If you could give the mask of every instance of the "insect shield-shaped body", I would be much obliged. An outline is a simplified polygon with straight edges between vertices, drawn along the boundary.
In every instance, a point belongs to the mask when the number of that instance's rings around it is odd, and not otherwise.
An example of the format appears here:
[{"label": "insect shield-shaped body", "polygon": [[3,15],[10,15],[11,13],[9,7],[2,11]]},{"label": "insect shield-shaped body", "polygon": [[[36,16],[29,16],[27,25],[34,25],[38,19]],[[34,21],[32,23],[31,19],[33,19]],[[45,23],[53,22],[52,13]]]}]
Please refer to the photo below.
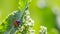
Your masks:
[{"label": "insect shield-shaped body", "polygon": [[14,23],[15,28],[16,27],[19,26],[20,22],[19,20],[15,20]]}]

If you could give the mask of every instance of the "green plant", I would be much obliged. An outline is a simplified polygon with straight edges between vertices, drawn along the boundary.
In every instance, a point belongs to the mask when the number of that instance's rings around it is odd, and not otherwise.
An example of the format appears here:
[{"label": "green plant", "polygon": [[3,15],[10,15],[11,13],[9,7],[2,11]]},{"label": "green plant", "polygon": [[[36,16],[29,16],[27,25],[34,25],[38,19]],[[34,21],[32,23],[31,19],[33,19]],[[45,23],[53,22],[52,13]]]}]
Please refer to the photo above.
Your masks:
[{"label": "green plant", "polygon": [[[33,28],[33,22],[30,17],[28,8],[29,6],[30,0],[19,0],[19,8],[18,6],[19,9],[14,11],[11,13],[5,18],[0,26],[0,34],[19,34],[17,33],[26,34],[27,32],[31,32],[29,30],[32,26]],[[22,23],[19,23],[19,26],[15,27],[14,24],[14,20],[18,20]],[[27,22],[27,23],[26,24],[26,22]],[[32,25],[31,26],[31,24],[32,24]]]}]

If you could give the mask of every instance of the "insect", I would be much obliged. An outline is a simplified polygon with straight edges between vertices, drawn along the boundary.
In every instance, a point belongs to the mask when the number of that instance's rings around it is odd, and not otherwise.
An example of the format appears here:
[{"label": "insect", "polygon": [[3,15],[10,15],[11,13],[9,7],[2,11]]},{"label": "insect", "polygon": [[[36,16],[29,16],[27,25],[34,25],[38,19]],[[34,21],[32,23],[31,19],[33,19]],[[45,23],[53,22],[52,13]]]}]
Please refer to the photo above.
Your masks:
[{"label": "insect", "polygon": [[19,20],[15,20],[14,23],[15,28],[16,27],[19,26],[20,21]]}]

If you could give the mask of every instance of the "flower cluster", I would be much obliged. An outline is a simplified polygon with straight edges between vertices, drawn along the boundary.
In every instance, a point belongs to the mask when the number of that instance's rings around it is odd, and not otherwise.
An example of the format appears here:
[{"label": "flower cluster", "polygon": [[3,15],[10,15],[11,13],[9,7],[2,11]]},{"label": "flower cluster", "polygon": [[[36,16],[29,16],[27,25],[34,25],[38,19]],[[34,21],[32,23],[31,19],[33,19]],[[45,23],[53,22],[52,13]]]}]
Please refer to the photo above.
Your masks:
[{"label": "flower cluster", "polygon": [[40,26],[40,29],[39,34],[47,34],[47,28],[44,26]]},{"label": "flower cluster", "polygon": [[28,26],[28,32],[26,33],[30,32],[28,33],[33,34],[34,33],[34,29],[33,31],[32,28],[34,25],[34,21],[31,19],[29,10],[26,10],[25,13],[24,18],[26,19],[22,21],[24,22],[25,20],[25,24],[23,25]]},{"label": "flower cluster", "polygon": [[26,10],[24,13],[22,20],[22,24],[21,26],[20,24],[18,29],[21,34],[26,34],[24,33],[29,34],[27,33],[31,34],[35,34],[33,33],[36,31],[31,28],[34,26],[34,20],[31,19],[29,10]]},{"label": "flower cluster", "polygon": [[35,34],[35,30],[34,30],[30,27],[28,30],[30,33],[31,34]]},{"label": "flower cluster", "polygon": [[26,21],[25,25],[30,26],[34,26],[34,22],[30,17],[30,15],[29,10],[26,10],[25,13],[25,21],[26,19],[25,23]]}]

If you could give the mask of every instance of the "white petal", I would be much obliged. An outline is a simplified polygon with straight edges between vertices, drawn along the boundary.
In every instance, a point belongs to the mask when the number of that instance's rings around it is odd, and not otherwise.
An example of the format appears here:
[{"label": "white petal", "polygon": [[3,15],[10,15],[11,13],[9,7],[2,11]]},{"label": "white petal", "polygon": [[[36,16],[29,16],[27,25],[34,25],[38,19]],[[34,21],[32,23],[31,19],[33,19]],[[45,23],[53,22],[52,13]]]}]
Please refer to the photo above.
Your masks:
[{"label": "white petal", "polygon": [[30,33],[31,34],[35,34],[35,30],[31,30]]},{"label": "white petal", "polygon": [[30,14],[29,10],[27,10],[25,11],[26,15],[29,15]]},{"label": "white petal", "polygon": [[32,26],[32,23],[26,23],[30,26]]},{"label": "white petal", "polygon": [[19,10],[14,10],[16,11],[12,11],[15,13]]},{"label": "white petal", "polygon": [[34,25],[34,20],[32,20],[31,21]]},{"label": "white petal", "polygon": [[30,26],[28,30],[31,31],[32,29]]},{"label": "white petal", "polygon": [[30,17],[29,14],[28,16],[26,16],[27,21]]},{"label": "white petal", "polygon": [[30,21],[33,21],[31,20],[33,19],[29,18]]},{"label": "white petal", "polygon": [[40,26],[40,31],[45,32],[47,31],[47,28],[44,26]]}]

